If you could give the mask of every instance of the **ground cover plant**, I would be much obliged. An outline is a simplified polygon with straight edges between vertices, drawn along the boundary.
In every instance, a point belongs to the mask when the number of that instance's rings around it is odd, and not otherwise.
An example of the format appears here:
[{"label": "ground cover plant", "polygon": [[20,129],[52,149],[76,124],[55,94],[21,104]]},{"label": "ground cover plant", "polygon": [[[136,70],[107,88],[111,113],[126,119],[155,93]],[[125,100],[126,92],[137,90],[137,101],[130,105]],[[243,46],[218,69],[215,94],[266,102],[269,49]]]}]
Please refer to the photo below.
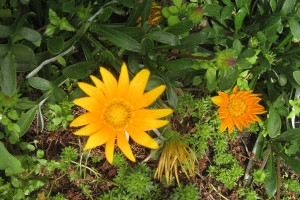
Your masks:
[{"label": "ground cover plant", "polygon": [[190,199],[300,199],[300,193],[300,46],[300,2],[296,0],[245,0],[165,0],[161,1],[143,0],[65,0],[61,1],[15,0],[0,0],[0,199]]}]

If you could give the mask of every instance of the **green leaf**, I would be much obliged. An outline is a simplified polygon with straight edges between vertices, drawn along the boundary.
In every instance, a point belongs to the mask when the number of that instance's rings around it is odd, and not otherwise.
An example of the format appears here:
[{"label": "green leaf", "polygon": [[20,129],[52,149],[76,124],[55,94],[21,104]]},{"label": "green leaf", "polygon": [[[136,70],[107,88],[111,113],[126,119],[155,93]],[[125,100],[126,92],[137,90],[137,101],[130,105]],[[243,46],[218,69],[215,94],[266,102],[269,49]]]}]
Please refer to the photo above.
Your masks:
[{"label": "green leaf", "polygon": [[300,26],[298,20],[297,20],[294,18],[288,18],[288,22],[290,27],[291,32],[296,39],[299,40],[300,40]]},{"label": "green leaf", "polygon": [[244,19],[245,18],[247,14],[247,10],[245,8],[241,8],[237,13],[234,20],[235,29],[235,33],[237,33],[242,27]]},{"label": "green leaf", "polygon": [[219,84],[220,90],[227,90],[233,87],[234,83],[235,84],[239,74],[236,66],[233,66],[226,69],[220,71]]},{"label": "green leaf", "polygon": [[181,58],[183,59],[178,59],[166,62],[165,65],[166,68],[170,70],[185,70],[190,69],[193,64],[194,64],[194,60],[190,58]]},{"label": "green leaf", "polygon": [[300,138],[300,128],[294,128],[296,129],[291,129],[283,133],[272,139],[272,141],[292,141],[299,140]]},{"label": "green leaf", "polygon": [[203,15],[208,16],[215,17],[219,18],[217,17],[220,17],[220,13],[222,9],[222,7],[220,5],[216,4],[205,4],[203,8]]},{"label": "green leaf", "polygon": [[234,12],[234,6],[230,5],[228,5],[224,7],[223,8],[221,12],[221,21],[223,21],[230,18],[232,15],[233,10]]},{"label": "green leaf", "polygon": [[177,47],[182,48],[196,46],[200,44],[202,44],[206,42],[210,34],[211,33],[205,32],[200,32],[198,33],[193,33],[189,35],[186,37],[184,37],[181,41],[180,39],[180,43],[181,44],[177,45]]},{"label": "green leaf", "polygon": [[94,24],[91,28],[91,31],[98,34],[103,37],[105,38],[117,46],[125,49],[131,51],[135,52],[139,52],[141,47],[140,46],[140,45],[136,40],[129,36],[115,29],[108,27]]},{"label": "green leaf", "polygon": [[62,72],[65,77],[72,79],[82,79],[86,77],[92,73],[97,67],[98,66],[96,62],[81,62],[74,64],[69,66],[69,67],[63,69]]},{"label": "green leaf", "polygon": [[47,47],[48,51],[52,54],[58,54],[63,51],[64,47],[64,41],[62,37],[52,37],[48,39],[47,43]]},{"label": "green leaf", "polygon": [[212,67],[209,67],[207,70],[205,75],[208,82],[209,83],[217,82],[216,81],[216,69]]},{"label": "green leaf", "polygon": [[300,174],[300,162],[299,158],[297,158],[293,156],[289,156],[284,153],[280,153],[280,154],[282,158],[288,165],[291,169],[293,169],[296,173]]},{"label": "green leaf", "polygon": [[168,26],[164,31],[171,33],[177,36],[190,31],[193,27],[194,24],[193,23],[191,20],[183,20],[178,23],[172,26]]},{"label": "green leaf", "polygon": [[23,170],[21,166],[21,164],[19,160],[9,153],[1,141],[0,142],[0,170],[4,170],[9,169],[11,170],[11,173],[15,174],[23,172]]},{"label": "green leaf", "polygon": [[49,17],[51,24],[56,25],[54,26],[58,26],[59,25],[61,20],[60,17],[58,17],[55,11],[53,11],[50,7],[49,12]]},{"label": "green leaf", "polygon": [[62,89],[59,87],[53,87],[53,91],[52,92],[55,99],[59,102],[61,102],[65,100],[67,96],[66,92]]},{"label": "green leaf", "polygon": [[281,6],[280,14],[284,16],[285,16],[291,12],[295,5],[296,1],[297,0],[284,0],[283,3],[282,8]]},{"label": "green leaf", "polygon": [[142,21],[142,25],[143,24],[146,22],[147,22],[151,8],[152,2],[152,0],[145,0],[141,1],[135,1],[135,6],[134,4],[133,8],[130,13],[130,16],[128,17],[126,26],[130,27],[135,26],[136,26],[139,18],[141,17]]},{"label": "green leaf", "polygon": [[172,1],[176,7],[179,7],[177,8],[181,7],[181,6],[183,2],[183,0],[172,0]]},{"label": "green leaf", "polygon": [[241,53],[243,47],[241,42],[239,41],[241,40],[235,39],[233,43],[233,48],[235,51],[235,52],[237,55]]},{"label": "green leaf", "polygon": [[280,116],[276,109],[273,107],[271,107],[269,111],[269,117],[267,121],[267,132],[270,137],[273,138],[280,134],[281,126],[281,121]]},{"label": "green leaf", "polygon": [[2,57],[6,56],[8,52],[10,49],[8,44],[0,44],[0,57],[1,61],[3,58]]},{"label": "green leaf", "polygon": [[166,44],[173,46],[179,45],[180,42],[179,41],[178,37],[170,33],[165,32],[161,31],[155,31],[148,33],[144,36],[150,38],[153,40]]},{"label": "green leaf", "polygon": [[5,95],[10,96],[11,96],[15,93],[17,86],[17,81],[16,70],[14,62],[14,57],[12,53],[10,52],[9,51],[3,60],[1,66],[1,79],[0,86],[1,84],[1,89]]},{"label": "green leaf", "polygon": [[1,25],[0,23],[0,38],[7,38],[12,34],[12,30],[10,26]]},{"label": "green leaf", "polygon": [[269,198],[273,197],[277,189],[277,178],[275,165],[274,160],[273,152],[271,150],[271,152],[268,159],[266,167],[266,173],[267,175],[265,179],[265,189],[266,193]]},{"label": "green leaf", "polygon": [[36,106],[30,109],[20,117],[21,118],[17,121],[17,125],[18,124],[20,128],[20,132],[19,136],[22,137],[27,131],[31,125],[33,121],[34,120],[37,113],[38,107],[39,106]]},{"label": "green leaf", "polygon": [[74,32],[75,30],[75,29],[68,21],[65,17],[63,17],[60,22],[60,27],[59,25],[60,30],[64,30]]},{"label": "green leaf", "polygon": [[18,34],[24,38],[32,42],[37,42],[41,40],[42,38],[39,32],[36,31],[32,29],[26,27],[22,27],[19,31]]},{"label": "green leaf", "polygon": [[176,108],[178,104],[178,97],[174,89],[171,85],[167,84],[166,92],[169,105],[173,108]]},{"label": "green leaf", "polygon": [[293,77],[298,84],[300,85],[300,71],[294,71],[293,73]]},{"label": "green leaf", "polygon": [[41,90],[50,90],[52,87],[52,83],[49,81],[45,79],[38,77],[32,77],[28,79],[30,85],[35,88]]}]

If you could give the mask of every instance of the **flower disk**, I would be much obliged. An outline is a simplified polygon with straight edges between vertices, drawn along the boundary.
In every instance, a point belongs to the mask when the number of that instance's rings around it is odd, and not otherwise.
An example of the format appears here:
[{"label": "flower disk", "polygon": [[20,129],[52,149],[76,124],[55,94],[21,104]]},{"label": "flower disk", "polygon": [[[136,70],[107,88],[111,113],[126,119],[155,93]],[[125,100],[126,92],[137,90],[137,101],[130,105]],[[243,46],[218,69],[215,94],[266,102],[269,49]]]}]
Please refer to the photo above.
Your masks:
[{"label": "flower disk", "polygon": [[220,132],[224,132],[227,127],[228,129],[228,133],[232,132],[235,126],[237,127],[239,131],[243,131],[243,126],[249,128],[250,128],[249,123],[261,122],[261,119],[257,117],[257,114],[262,114],[266,112],[263,106],[259,105],[258,102],[262,99],[259,98],[260,94],[252,94],[252,90],[246,91],[238,91],[238,87],[236,85],[231,94],[227,94],[223,92],[218,92],[219,96],[215,96],[211,98],[214,104],[219,106],[218,112],[219,112],[218,118],[222,119],[220,127]]},{"label": "flower disk", "polygon": [[121,71],[118,82],[115,78],[109,71],[100,66],[100,72],[104,81],[100,80],[94,76],[91,76],[92,81],[94,82],[95,86],[82,82],[78,83],[79,87],[89,96],[74,100],[74,104],[78,105],[87,110],[87,112],[78,117],[71,122],[70,126],[75,127],[82,127],[73,134],[81,136],[89,136],[84,149],[90,149],[105,144],[105,154],[108,161],[112,163],[113,159],[115,140],[121,150],[130,160],[135,161],[135,160],[128,141],[128,135],[137,143],[143,146],[154,149],[158,148],[157,142],[148,135],[146,131],[162,127],[168,123],[168,120],[159,119],[172,114],[172,109],[146,109],[144,108],[152,104],[162,93],[165,89],[164,85],[159,86],[147,92],[144,92],[150,74],[149,70],[145,69],[141,70],[130,82],[127,67],[124,63],[121,68]]}]

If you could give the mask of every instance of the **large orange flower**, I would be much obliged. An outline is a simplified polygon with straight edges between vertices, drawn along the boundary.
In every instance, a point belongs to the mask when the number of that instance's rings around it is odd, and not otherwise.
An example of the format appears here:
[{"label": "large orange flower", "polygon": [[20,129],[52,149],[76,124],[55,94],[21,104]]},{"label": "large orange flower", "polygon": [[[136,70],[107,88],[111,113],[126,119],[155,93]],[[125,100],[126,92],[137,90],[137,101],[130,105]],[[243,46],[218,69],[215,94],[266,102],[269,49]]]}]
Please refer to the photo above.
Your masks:
[{"label": "large orange flower", "polygon": [[79,87],[89,96],[74,100],[75,104],[82,107],[88,111],[71,122],[70,126],[77,127],[84,126],[73,134],[83,136],[89,136],[84,149],[90,149],[105,144],[105,154],[108,161],[112,163],[113,159],[115,140],[121,150],[130,160],[135,161],[135,160],[128,141],[128,135],[137,143],[146,147],[154,149],[158,148],[157,142],[148,135],[145,131],[155,129],[166,125],[169,121],[160,119],[172,113],[172,109],[143,109],[152,104],[162,93],[165,89],[164,85],[159,86],[145,93],[144,92],[150,74],[149,70],[145,69],[141,70],[130,82],[127,67],[124,63],[121,68],[120,76],[118,82],[115,78],[107,69],[100,67],[100,72],[104,81],[100,80],[94,76],[90,76],[96,86],[81,82],[78,83]]},{"label": "large orange flower", "polygon": [[214,104],[219,106],[218,112],[219,112],[218,118],[222,119],[220,127],[220,132],[224,132],[227,127],[228,129],[228,133],[232,132],[234,127],[236,126],[240,132],[243,130],[243,126],[249,128],[250,128],[249,123],[261,122],[261,119],[256,114],[262,114],[266,112],[263,106],[262,106],[257,103],[261,100],[260,94],[252,94],[253,90],[238,91],[238,86],[235,86],[231,94],[229,94],[222,92],[218,92],[219,96],[215,96],[211,98]]}]

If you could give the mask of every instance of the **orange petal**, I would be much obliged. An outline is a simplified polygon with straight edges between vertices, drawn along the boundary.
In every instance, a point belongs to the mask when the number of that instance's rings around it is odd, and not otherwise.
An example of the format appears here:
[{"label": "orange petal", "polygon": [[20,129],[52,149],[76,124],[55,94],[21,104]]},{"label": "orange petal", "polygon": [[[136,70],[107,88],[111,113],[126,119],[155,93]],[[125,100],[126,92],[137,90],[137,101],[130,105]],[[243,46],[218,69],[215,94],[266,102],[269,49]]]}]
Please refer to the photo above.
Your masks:
[{"label": "orange petal", "polygon": [[132,104],[134,105],[134,104],[137,100],[138,99],[143,95],[145,88],[149,78],[150,72],[149,70],[145,69],[142,70],[136,74],[136,75],[132,80],[129,87],[128,93],[126,99],[127,100]]},{"label": "orange petal", "polygon": [[104,105],[103,105],[96,99],[92,97],[81,97],[83,98],[76,99],[72,102],[75,104],[91,112],[96,112],[103,109]]},{"label": "orange petal", "polygon": [[122,64],[124,65],[122,65],[120,74],[118,82],[118,98],[125,98],[127,94],[129,86],[129,81],[130,83],[129,78],[128,71],[127,67],[125,63]]},{"label": "orange petal", "polygon": [[104,85],[102,81],[96,77],[92,75],[90,75],[90,77],[96,86],[98,88],[103,91],[104,91]]},{"label": "orange petal", "polygon": [[156,119],[168,116],[169,115],[174,111],[171,109],[165,108],[167,109],[141,109],[134,111],[135,116],[138,118],[146,120],[149,119]]},{"label": "orange petal", "polygon": [[93,134],[97,131],[101,129],[103,127],[97,123],[95,124],[96,123],[92,123],[90,124],[89,124],[74,132],[73,134],[83,136],[89,136]]},{"label": "orange petal", "polygon": [[136,160],[133,154],[127,139],[125,133],[125,131],[118,131],[117,134],[117,144],[118,146],[127,158],[128,158],[132,161],[135,162]]},{"label": "orange petal", "polygon": [[103,81],[105,90],[105,96],[109,99],[113,99],[117,97],[117,81],[114,76],[113,76],[111,72],[110,72],[106,69],[102,67],[100,67],[100,72],[102,76]]},{"label": "orange petal", "polygon": [[103,93],[100,89],[89,84],[83,82],[79,82],[78,85],[88,96],[96,98],[100,103],[104,104],[108,101],[107,100],[103,94]]},{"label": "orange petal", "polygon": [[135,108],[136,109],[137,109],[149,106],[150,105],[162,94],[166,87],[165,85],[161,85],[143,94],[140,99],[137,100],[134,106]]},{"label": "orange petal", "polygon": [[107,133],[109,130],[110,129],[106,126],[102,129],[96,132],[90,136],[89,137],[85,146],[85,150],[94,148],[98,146],[100,146],[107,142],[111,136],[112,135],[107,134]]},{"label": "orange petal", "polygon": [[134,122],[129,126],[136,127],[139,129],[144,131],[151,130],[162,127],[169,123],[169,121],[167,120],[163,120],[147,119],[147,120],[135,118],[131,120]]},{"label": "orange petal", "polygon": [[106,158],[111,165],[113,161],[114,149],[115,141],[115,137],[111,137],[106,143],[105,148],[105,152]]},{"label": "orange petal", "polygon": [[128,126],[127,131],[132,139],[137,143],[148,148],[155,149],[157,149],[159,147],[156,141],[152,138],[145,132],[134,127],[129,127]]},{"label": "orange petal", "polygon": [[101,115],[97,113],[94,113],[88,112],[86,113],[85,113],[79,116],[73,120],[70,124],[70,126],[75,127],[77,127],[92,123],[97,123],[102,120],[99,119],[101,119]]}]

